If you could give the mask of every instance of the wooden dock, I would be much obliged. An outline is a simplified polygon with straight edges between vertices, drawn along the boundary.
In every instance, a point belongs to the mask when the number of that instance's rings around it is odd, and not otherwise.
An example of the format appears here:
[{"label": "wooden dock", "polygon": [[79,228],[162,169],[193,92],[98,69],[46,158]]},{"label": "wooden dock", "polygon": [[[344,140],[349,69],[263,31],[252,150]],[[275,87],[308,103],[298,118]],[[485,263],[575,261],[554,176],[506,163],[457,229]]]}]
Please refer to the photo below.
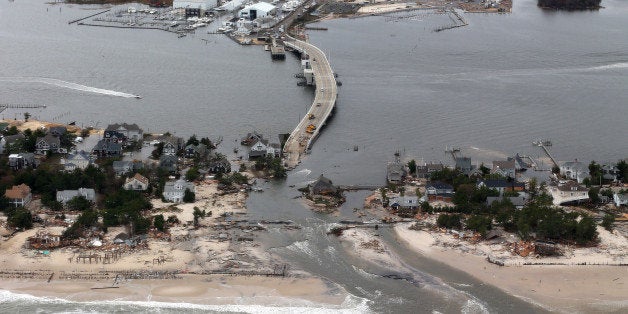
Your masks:
[{"label": "wooden dock", "polygon": [[69,21],[68,23],[69,25],[75,23],[85,20],[89,18],[94,17],[101,14],[111,11],[111,9],[107,9],[107,10],[102,11],[85,17]]}]

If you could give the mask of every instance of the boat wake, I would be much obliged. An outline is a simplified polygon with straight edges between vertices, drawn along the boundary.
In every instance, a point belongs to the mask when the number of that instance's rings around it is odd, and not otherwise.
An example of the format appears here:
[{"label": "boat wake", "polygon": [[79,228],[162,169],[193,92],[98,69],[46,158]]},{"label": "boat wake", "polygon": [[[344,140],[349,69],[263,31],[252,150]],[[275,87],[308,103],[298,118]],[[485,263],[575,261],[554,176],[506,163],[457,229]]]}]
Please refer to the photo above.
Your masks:
[{"label": "boat wake", "polygon": [[129,98],[142,98],[138,95],[132,94],[116,91],[93,87],[83,85],[76,83],[69,82],[57,79],[40,77],[0,77],[0,81],[5,82],[30,83],[40,83],[59,87],[64,88],[76,90],[111,96]]},{"label": "boat wake", "polygon": [[587,70],[594,71],[614,70],[617,69],[624,69],[628,68],[628,62],[618,62],[620,63],[615,63],[606,65],[593,67],[587,68]]}]

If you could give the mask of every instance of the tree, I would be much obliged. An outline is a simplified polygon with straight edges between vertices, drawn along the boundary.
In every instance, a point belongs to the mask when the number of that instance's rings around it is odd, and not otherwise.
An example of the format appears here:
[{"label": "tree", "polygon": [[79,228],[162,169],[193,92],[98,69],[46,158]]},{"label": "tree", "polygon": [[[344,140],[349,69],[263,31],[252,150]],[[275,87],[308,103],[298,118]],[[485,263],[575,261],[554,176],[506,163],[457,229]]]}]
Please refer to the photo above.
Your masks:
[{"label": "tree", "polygon": [[413,159],[407,163],[408,169],[409,167],[409,172],[411,175],[415,175],[416,174],[417,166],[416,161]]},{"label": "tree", "polygon": [[615,220],[615,216],[611,214],[606,214],[603,218],[601,225],[607,230],[610,231],[612,231],[613,226],[612,226]]},{"label": "tree", "polygon": [[31,114],[27,112],[24,113],[24,118],[25,122],[28,122],[28,120],[31,116]]},{"label": "tree", "polygon": [[93,203],[85,198],[84,196],[77,196],[73,198],[66,202],[66,206],[71,210],[78,211],[85,211],[91,209]]},{"label": "tree", "polygon": [[461,229],[462,227],[461,220],[461,216],[458,214],[451,214],[453,215],[446,214],[442,214],[438,217],[437,222],[437,224],[439,227],[451,229]]},{"label": "tree", "polygon": [[617,164],[616,166],[618,170],[619,174],[619,180],[620,178],[623,183],[628,183],[628,163],[625,161],[627,160],[620,160]]},{"label": "tree", "polygon": [[558,175],[560,174],[560,168],[556,165],[554,165],[551,170],[552,173]]},{"label": "tree", "polygon": [[156,229],[162,232],[166,231],[165,230],[165,220],[163,214],[159,214],[159,215],[154,216],[153,223]]},{"label": "tree", "polygon": [[588,167],[589,171],[589,174],[591,178],[591,183],[594,184],[601,184],[602,174],[602,172],[601,165],[597,164],[595,161],[591,161],[591,162]]},{"label": "tree", "polygon": [[483,164],[485,163],[481,163],[480,167],[479,168],[480,172],[481,171],[483,176],[485,176],[489,174],[490,173],[490,169]]},{"label": "tree", "polygon": [[466,228],[470,230],[473,230],[480,233],[484,237],[488,231],[492,229],[492,220],[490,217],[479,215],[473,215],[466,220]]},{"label": "tree", "polygon": [[163,152],[164,143],[162,142],[160,142],[160,143],[156,145],[154,150],[152,151],[151,155],[153,159],[159,159],[161,156]]},{"label": "tree", "polygon": [[202,212],[198,207],[194,207],[193,213],[194,225],[196,227],[198,226],[200,217],[201,218],[203,218],[206,216],[206,212],[203,210]]},{"label": "tree", "polygon": [[191,191],[188,189],[186,189],[184,193],[183,200],[183,202],[187,203],[191,203],[195,201],[195,193]]},{"label": "tree", "polygon": [[32,214],[27,210],[21,207],[18,208],[7,213],[8,218],[7,222],[11,227],[21,229],[28,229],[32,228],[33,222]]},{"label": "tree", "polygon": [[190,181],[194,181],[198,179],[200,175],[198,168],[194,167],[190,167],[192,168],[189,168],[185,175],[187,180]]},{"label": "tree", "polygon": [[186,146],[191,145],[189,144],[196,146],[200,143],[195,134],[194,134],[187,140],[186,145]]},{"label": "tree", "polygon": [[592,188],[589,189],[588,194],[590,201],[594,204],[599,204],[601,200],[599,196],[599,192],[600,190],[601,189],[592,187]]},{"label": "tree", "polygon": [[584,216],[578,223],[576,229],[576,235],[575,240],[580,244],[584,244],[596,240],[597,236],[596,225],[594,220],[588,216]]}]

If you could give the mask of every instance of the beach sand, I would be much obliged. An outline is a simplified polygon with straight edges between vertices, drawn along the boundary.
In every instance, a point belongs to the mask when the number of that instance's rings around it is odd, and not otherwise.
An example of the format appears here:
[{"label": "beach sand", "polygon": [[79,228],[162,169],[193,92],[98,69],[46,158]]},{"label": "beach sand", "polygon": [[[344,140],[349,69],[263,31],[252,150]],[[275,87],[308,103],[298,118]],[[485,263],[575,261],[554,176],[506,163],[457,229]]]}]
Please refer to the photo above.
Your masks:
[{"label": "beach sand", "polygon": [[465,272],[481,281],[499,288],[510,294],[552,310],[571,313],[578,312],[628,312],[628,267],[624,266],[540,265],[514,266],[499,266],[487,262],[485,256],[461,252],[456,250],[435,246],[436,240],[434,235],[425,231],[416,231],[408,229],[409,224],[400,224],[395,227],[396,234],[401,243],[406,243],[408,247],[417,253],[433,259]]}]

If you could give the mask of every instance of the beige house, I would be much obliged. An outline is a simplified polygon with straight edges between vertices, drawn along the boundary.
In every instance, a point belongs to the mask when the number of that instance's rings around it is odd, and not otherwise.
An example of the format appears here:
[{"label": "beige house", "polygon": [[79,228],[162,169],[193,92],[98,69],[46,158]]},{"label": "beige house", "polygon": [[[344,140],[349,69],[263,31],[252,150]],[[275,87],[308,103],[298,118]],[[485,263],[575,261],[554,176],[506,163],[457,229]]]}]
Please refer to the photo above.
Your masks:
[{"label": "beige house", "polygon": [[141,175],[136,173],[133,177],[129,178],[127,178],[123,187],[126,190],[144,191],[148,189],[149,181],[147,178]]},{"label": "beige house", "polygon": [[32,195],[30,187],[24,184],[17,185],[19,186],[14,186],[10,189],[7,189],[4,196],[8,199],[9,203],[16,207],[25,206],[32,200]]}]

